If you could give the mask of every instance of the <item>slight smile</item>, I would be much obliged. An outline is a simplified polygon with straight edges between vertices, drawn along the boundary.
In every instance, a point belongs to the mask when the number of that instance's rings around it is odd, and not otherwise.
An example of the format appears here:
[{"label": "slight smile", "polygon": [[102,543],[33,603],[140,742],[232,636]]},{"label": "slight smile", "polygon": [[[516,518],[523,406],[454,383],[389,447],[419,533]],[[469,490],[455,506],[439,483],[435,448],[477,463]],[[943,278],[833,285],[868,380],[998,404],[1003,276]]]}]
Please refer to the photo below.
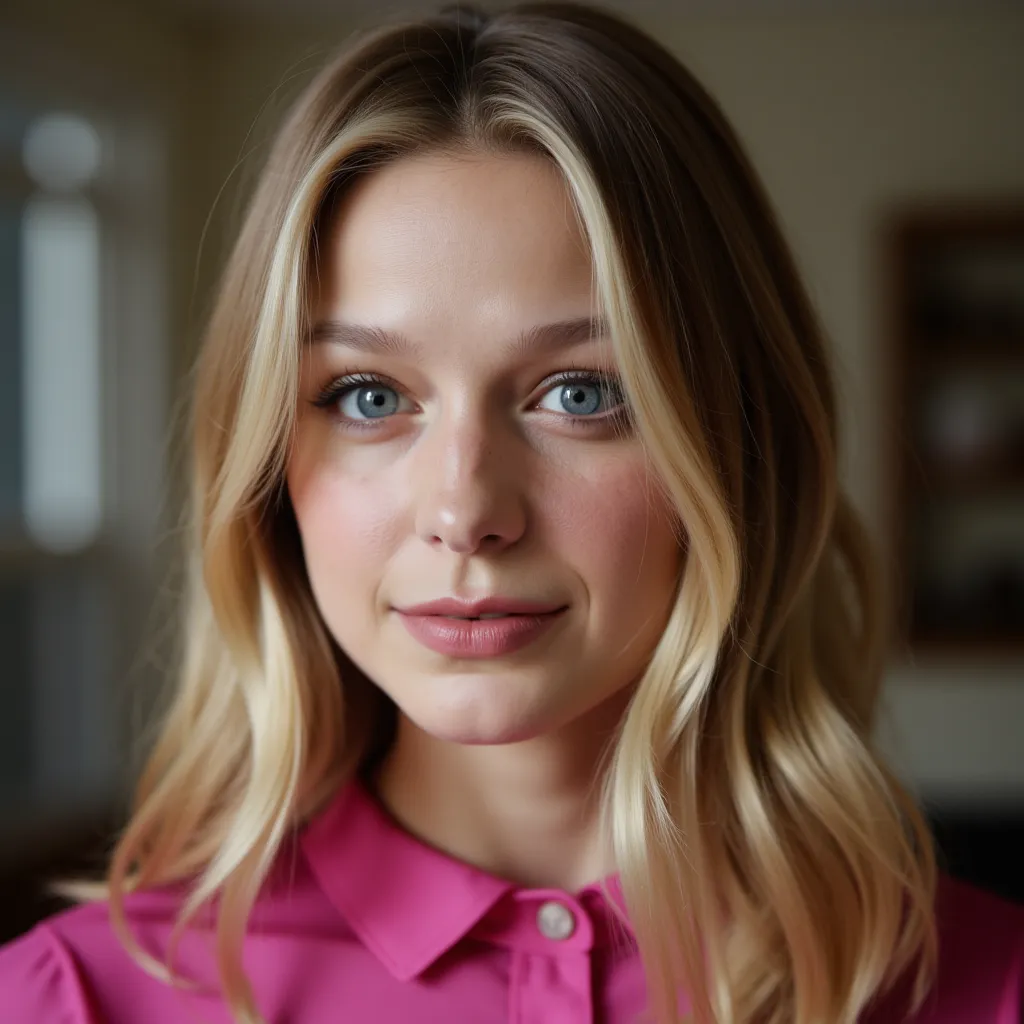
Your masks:
[{"label": "slight smile", "polygon": [[502,598],[491,598],[472,602],[444,599],[408,607],[395,609],[411,636],[432,651],[452,658],[484,659],[510,654],[523,649],[544,634],[566,610],[569,606]]}]

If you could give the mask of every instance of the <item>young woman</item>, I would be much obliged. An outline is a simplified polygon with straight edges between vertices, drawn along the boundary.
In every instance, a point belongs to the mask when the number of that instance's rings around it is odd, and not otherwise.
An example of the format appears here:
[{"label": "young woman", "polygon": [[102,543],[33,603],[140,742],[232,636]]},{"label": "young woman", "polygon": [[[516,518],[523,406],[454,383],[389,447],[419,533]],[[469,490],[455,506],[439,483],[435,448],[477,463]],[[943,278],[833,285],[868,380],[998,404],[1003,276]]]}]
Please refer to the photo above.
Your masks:
[{"label": "young woman", "polygon": [[181,682],[98,899],[51,919],[0,953],[0,1019],[13,1024],[432,1022],[788,1024],[1017,1024],[1022,1004],[1024,914],[936,875],[922,817],[869,743],[880,665],[878,602],[860,527],[837,486],[835,404],[821,332],[758,180],[717,106],[673,57],[631,26],[585,6],[527,4],[494,16],[455,10],[366,36],[314,80],[280,131],[224,277],[198,369],[194,413],[194,524]]}]

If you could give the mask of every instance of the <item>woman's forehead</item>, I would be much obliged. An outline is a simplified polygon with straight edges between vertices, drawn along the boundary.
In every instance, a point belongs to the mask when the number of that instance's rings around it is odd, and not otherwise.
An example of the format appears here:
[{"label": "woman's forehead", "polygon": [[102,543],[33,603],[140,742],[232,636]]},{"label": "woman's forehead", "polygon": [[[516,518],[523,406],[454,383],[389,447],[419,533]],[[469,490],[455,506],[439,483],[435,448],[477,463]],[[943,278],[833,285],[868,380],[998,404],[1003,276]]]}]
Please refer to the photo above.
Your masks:
[{"label": "woman's forehead", "polygon": [[317,282],[317,319],[331,313],[357,320],[367,317],[429,315],[451,306],[471,316],[506,317],[513,310],[536,307],[547,315],[553,306],[576,313],[592,298],[592,265],[588,246],[579,228],[568,191],[556,167],[538,156],[525,154],[431,155],[402,158],[359,181],[338,206],[322,237]]}]

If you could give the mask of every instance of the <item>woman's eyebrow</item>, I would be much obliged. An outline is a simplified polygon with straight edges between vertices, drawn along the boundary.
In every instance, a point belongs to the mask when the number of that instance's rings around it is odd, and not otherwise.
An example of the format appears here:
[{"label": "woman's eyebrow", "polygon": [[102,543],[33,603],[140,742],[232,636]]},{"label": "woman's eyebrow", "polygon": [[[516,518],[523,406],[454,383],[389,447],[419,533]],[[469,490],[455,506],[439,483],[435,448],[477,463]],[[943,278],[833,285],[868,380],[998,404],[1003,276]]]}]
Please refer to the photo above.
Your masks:
[{"label": "woman's eyebrow", "polygon": [[603,338],[609,334],[607,321],[602,317],[583,316],[535,326],[526,330],[512,340],[509,346],[513,354],[518,356],[535,354],[539,352],[555,351],[588,341]]},{"label": "woman's eyebrow", "polygon": [[[341,345],[367,353],[411,357],[421,353],[421,347],[403,334],[383,328],[333,319],[317,322],[310,333],[310,344],[324,342]],[[588,341],[608,337],[610,332],[605,317],[582,316],[534,326],[522,332],[507,343],[512,354],[518,356],[534,354],[543,351],[555,351]]]},{"label": "woman's eyebrow", "polygon": [[372,354],[405,355],[415,355],[420,348],[402,334],[382,328],[333,319],[318,322],[310,333],[309,339],[311,344],[323,342],[340,345]]}]

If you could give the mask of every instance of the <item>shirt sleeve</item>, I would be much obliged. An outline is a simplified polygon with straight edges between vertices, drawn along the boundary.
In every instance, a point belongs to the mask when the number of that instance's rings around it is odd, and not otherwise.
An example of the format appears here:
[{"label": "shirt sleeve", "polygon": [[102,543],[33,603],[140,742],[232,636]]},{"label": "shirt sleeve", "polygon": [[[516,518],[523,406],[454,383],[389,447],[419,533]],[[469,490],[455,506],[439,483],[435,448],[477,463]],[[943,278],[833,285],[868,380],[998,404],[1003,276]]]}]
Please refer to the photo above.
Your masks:
[{"label": "shirt sleeve", "polygon": [[71,955],[55,933],[43,923],[18,939],[0,948],[0,1024],[24,1024],[29,1021],[50,1024],[103,1024],[90,1009],[88,999]]}]

